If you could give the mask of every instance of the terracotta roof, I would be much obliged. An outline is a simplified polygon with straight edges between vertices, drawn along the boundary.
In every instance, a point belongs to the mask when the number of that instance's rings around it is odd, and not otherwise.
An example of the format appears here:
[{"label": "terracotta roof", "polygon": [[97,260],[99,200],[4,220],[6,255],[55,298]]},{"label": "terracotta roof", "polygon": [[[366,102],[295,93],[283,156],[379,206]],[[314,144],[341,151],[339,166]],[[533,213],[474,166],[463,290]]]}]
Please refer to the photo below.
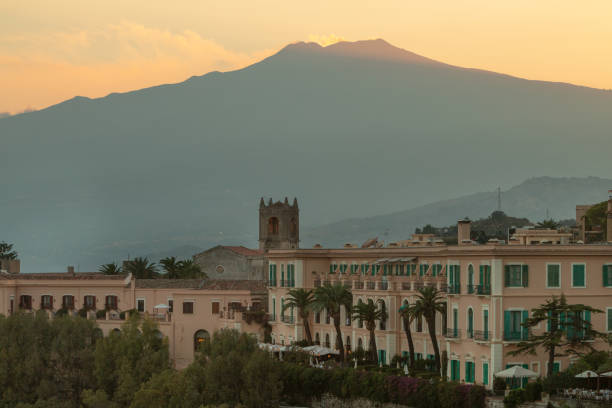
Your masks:
[{"label": "terracotta roof", "polygon": [[247,248],[243,246],[220,246],[223,248],[228,249],[238,254],[240,254],[246,256],[250,256],[261,255],[264,253],[262,250],[258,250]]},{"label": "terracotta roof", "polygon": [[161,278],[159,279],[135,279],[136,287],[137,288],[164,289],[164,288],[185,289],[198,289],[202,282],[202,279],[165,279]]},{"label": "terracotta roof", "polygon": [[14,279],[23,280],[64,280],[124,280],[127,275],[107,275],[99,273],[78,273],[70,274],[63,272],[65,273],[34,273],[2,274],[2,278],[12,280]]},{"label": "terracotta roof", "polygon": [[266,290],[265,282],[261,281],[247,280],[219,280],[183,279],[136,279],[136,288],[163,289],[186,289],[209,290],[243,291],[241,290],[255,291]]}]

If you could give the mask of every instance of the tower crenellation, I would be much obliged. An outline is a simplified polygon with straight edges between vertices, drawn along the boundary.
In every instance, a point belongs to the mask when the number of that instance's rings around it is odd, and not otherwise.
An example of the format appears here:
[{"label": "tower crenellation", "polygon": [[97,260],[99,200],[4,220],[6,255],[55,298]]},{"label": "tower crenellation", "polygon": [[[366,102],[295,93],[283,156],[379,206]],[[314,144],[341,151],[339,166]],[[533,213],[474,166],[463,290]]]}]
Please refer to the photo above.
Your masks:
[{"label": "tower crenellation", "polygon": [[275,202],[270,198],[267,205],[262,197],[260,201],[259,216],[259,248],[264,250],[273,249],[293,249],[299,247],[299,208],[295,197],[292,205],[289,200],[286,196],[283,201],[279,201]]}]

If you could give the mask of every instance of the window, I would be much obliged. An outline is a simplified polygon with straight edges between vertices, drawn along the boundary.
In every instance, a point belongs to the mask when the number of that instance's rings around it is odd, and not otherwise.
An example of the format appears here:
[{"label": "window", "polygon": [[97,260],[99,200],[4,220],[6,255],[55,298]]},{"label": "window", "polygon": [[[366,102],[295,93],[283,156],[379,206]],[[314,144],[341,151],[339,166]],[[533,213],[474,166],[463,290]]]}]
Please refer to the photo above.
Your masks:
[{"label": "window", "polygon": [[423,276],[427,273],[428,269],[428,264],[426,263],[421,263],[419,266],[419,276]]},{"label": "window", "polygon": [[432,276],[437,276],[441,273],[442,269],[442,265],[438,263],[439,264],[433,264],[432,267]]},{"label": "window", "polygon": [[457,360],[451,360],[451,381],[459,381],[460,379],[460,362]]},{"label": "window", "polygon": [[513,311],[504,311],[504,340],[509,341],[515,341],[526,340],[528,336],[528,329],[522,326],[522,322],[528,318],[528,311],[524,310]]},{"label": "window", "polygon": [[505,287],[528,287],[528,265],[514,264],[516,265],[505,265]]},{"label": "window", "polygon": [[316,345],[320,345],[320,335],[321,334],[317,333],[315,335],[315,343]]},{"label": "window", "polygon": [[108,310],[116,310],[118,305],[118,300],[117,296],[113,295],[109,295],[105,297],[105,308]]},{"label": "window", "polygon": [[475,381],[475,363],[473,362],[466,361],[465,366],[465,382],[468,383],[474,383]]},{"label": "window", "polygon": [[404,264],[397,264],[396,267],[396,275],[398,276],[400,276],[404,275]]},{"label": "window", "polygon": [[92,295],[86,295],[84,298],[84,305],[85,309],[90,310],[95,309],[96,307],[96,297]]},{"label": "window", "polygon": [[366,264],[361,264],[361,273],[362,275],[366,275],[368,270],[368,265]]},{"label": "window", "polygon": [[217,301],[213,301],[212,304],[212,314],[219,314],[220,308],[220,303]]},{"label": "window", "polygon": [[145,299],[141,298],[137,299],[137,311],[141,313],[144,313],[145,311]]},{"label": "window", "polygon": [[274,217],[271,217],[268,222],[268,233],[272,235],[275,235],[279,233],[279,222],[278,218]]},{"label": "window", "polygon": [[345,346],[346,349],[349,353],[351,350],[351,337],[349,336],[346,337]]},{"label": "window", "polygon": [[456,294],[460,293],[460,265],[449,265],[448,268],[449,289],[449,293],[453,293]]},{"label": "window", "polygon": [[183,304],[183,314],[193,314],[194,310],[194,302],[192,301],[184,301]]},{"label": "window", "polygon": [[325,337],[325,347],[330,348],[330,338],[329,334],[326,334]]},{"label": "window", "polygon": [[74,296],[70,295],[64,295],[62,298],[62,308],[67,309],[69,310],[74,309]]},{"label": "window", "polygon": [[491,266],[489,265],[480,265],[479,270],[479,283],[484,290],[490,290],[491,274]]},{"label": "window", "polygon": [[607,308],[607,330],[608,332],[612,332],[612,308]]},{"label": "window", "polygon": [[572,264],[572,287],[586,287],[586,269],[585,264]]},{"label": "window", "polygon": [[360,265],[355,264],[351,264],[351,266],[350,270],[351,274],[356,274],[358,270],[359,266]]},{"label": "window", "polygon": [[275,321],[276,319],[276,299],[274,298],[272,298],[272,321]]},{"label": "window", "polygon": [[329,310],[325,309],[325,322],[326,324],[330,324],[330,314]]},{"label": "window", "polygon": [[320,324],[321,320],[321,312],[316,312],[315,315],[315,323]]},{"label": "window", "polygon": [[336,271],[338,267],[338,265],[334,263],[330,264],[330,269],[329,273],[331,274],[334,274]]},{"label": "window", "polygon": [[169,313],[173,313],[173,299],[168,299],[168,303],[169,309],[168,308]]},{"label": "window", "polygon": [[474,268],[472,264],[471,263],[468,267],[468,293],[474,293]]},{"label": "window", "polygon": [[205,330],[201,329],[197,331],[196,331],[194,335],[194,351],[201,351],[205,345],[210,339],[210,334]]},{"label": "window", "polygon": [[547,288],[560,288],[560,265],[558,264],[547,264]]},{"label": "window", "polygon": [[472,338],[474,337],[473,320],[473,309],[470,307],[468,310],[468,321],[467,334],[468,338]]},{"label": "window", "polygon": [[378,352],[378,359],[381,364],[386,365],[386,350],[379,349]]},{"label": "window", "polygon": [[484,364],[483,362],[483,384],[488,386],[489,380],[488,370],[489,366],[487,362],[486,361]]},{"label": "window", "polygon": [[276,286],[277,278],[276,269],[276,265],[274,264],[270,264],[269,267],[269,286],[274,287]]},{"label": "window", "polygon": [[612,287],[612,264],[606,264],[608,265],[603,265],[603,273],[602,271],[603,279],[603,286],[606,287]]},{"label": "window", "polygon": [[288,287],[295,287],[295,265],[293,264],[288,264],[287,267],[287,275]]},{"label": "window", "polygon": [[53,297],[50,295],[42,295],[41,298],[41,309],[52,309],[53,307]]}]

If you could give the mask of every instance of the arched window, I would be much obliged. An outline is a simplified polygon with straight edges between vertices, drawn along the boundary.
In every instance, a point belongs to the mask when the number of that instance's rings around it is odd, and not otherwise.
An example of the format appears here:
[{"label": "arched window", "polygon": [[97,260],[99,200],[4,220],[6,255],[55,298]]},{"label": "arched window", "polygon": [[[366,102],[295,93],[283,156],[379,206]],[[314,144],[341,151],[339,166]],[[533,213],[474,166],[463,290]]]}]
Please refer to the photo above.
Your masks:
[{"label": "arched window", "polygon": [[473,338],[473,309],[470,307],[468,310],[468,329],[467,327],[468,333],[468,338]]},{"label": "arched window", "polygon": [[197,331],[196,331],[194,335],[194,351],[201,351],[204,345],[210,340],[210,336],[208,332],[205,330],[201,329]]},{"label": "arched window", "polygon": [[121,332],[122,331],[118,328],[114,328],[110,333],[112,335],[119,335]]},{"label": "arched window", "polygon": [[317,332],[315,335],[315,343],[316,345],[320,345],[320,334]]},{"label": "arched window", "polygon": [[468,267],[468,293],[474,293],[474,268],[472,264],[471,263]]},{"label": "arched window", "polygon": [[325,337],[325,347],[330,348],[330,339],[329,334],[326,334]]},{"label": "arched window", "polygon": [[279,222],[278,218],[274,217],[271,217],[268,222],[268,233],[272,235],[275,235],[279,233]]},{"label": "arched window", "polygon": [[315,314],[315,323],[320,324],[321,320],[321,312],[319,311],[318,310]]},{"label": "arched window", "polygon": [[[386,330],[386,318],[385,320],[381,320],[379,326],[381,331],[382,330]],[[386,305],[384,301],[384,300],[381,299],[379,302],[379,307],[386,311]]]},{"label": "arched window", "polygon": [[[358,319],[358,326],[359,328],[363,328],[363,321],[360,319]],[[359,304],[363,304],[363,302],[360,298],[358,302]]]}]

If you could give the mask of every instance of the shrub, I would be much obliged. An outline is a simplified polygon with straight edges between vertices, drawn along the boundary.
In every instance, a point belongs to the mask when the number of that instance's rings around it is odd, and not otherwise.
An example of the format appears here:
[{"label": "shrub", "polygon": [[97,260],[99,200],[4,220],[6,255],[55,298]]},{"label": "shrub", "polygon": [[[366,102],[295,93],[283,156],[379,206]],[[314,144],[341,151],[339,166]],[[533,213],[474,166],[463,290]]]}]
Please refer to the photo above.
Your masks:
[{"label": "shrub", "polygon": [[105,318],[106,314],[106,310],[98,310],[96,313],[96,318],[99,319]]},{"label": "shrub", "polygon": [[525,390],[521,388],[522,389],[517,389],[511,390],[507,396],[503,400],[505,408],[515,408],[519,405],[526,401],[527,401],[527,396]]},{"label": "shrub", "polygon": [[541,399],[542,389],[543,391],[542,383],[539,381],[535,382],[531,382],[527,383],[525,387],[526,397],[527,401],[538,401]]},{"label": "shrub", "polygon": [[498,377],[494,377],[493,384],[493,390],[495,394],[496,395],[504,395],[507,384],[505,379]]}]

